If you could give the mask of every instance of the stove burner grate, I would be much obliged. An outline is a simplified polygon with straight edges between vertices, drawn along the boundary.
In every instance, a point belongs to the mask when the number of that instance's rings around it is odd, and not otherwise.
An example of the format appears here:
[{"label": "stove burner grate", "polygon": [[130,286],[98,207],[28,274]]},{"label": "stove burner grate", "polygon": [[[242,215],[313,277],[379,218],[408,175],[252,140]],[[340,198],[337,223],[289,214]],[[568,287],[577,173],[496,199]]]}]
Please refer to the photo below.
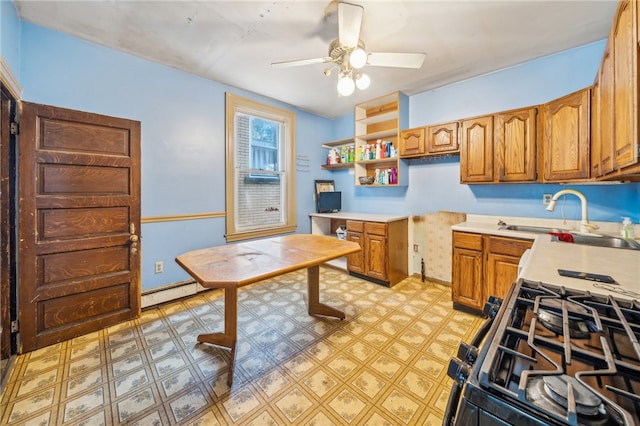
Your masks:
[{"label": "stove burner grate", "polygon": [[[579,414],[593,416],[604,413],[604,407],[601,399],[592,391],[573,377],[570,376],[564,375],[555,375],[543,377],[544,389],[545,393],[554,401],[566,409],[569,409],[569,403],[570,395],[575,400],[576,412]],[[571,392],[568,388],[571,387]]]}]

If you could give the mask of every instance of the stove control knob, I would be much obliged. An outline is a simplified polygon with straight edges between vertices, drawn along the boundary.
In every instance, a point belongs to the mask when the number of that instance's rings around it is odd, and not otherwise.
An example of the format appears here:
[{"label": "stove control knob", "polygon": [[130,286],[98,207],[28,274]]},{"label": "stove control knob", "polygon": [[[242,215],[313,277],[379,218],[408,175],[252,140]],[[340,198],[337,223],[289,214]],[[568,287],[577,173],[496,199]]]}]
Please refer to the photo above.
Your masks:
[{"label": "stove control knob", "polygon": [[457,384],[464,384],[469,376],[471,367],[465,362],[455,358],[451,358],[447,371],[447,375],[454,380]]},{"label": "stove control knob", "polygon": [[484,307],[483,312],[486,317],[491,319],[495,318],[501,305],[502,305],[503,300],[494,296],[490,296]]},{"label": "stove control knob", "polygon": [[478,350],[475,346],[469,345],[463,342],[459,346],[457,354],[457,358],[465,362],[470,365],[473,365],[478,355]]}]

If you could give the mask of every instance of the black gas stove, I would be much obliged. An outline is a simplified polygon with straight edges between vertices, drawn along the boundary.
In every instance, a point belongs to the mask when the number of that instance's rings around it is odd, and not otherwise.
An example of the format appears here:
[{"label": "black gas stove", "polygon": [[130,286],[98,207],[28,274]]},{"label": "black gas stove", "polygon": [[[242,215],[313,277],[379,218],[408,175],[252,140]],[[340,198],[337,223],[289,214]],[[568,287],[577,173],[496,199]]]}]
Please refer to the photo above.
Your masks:
[{"label": "black gas stove", "polygon": [[519,279],[511,288],[504,300],[492,298],[485,309],[490,318],[470,345],[461,344],[457,357],[451,360],[448,373],[455,381],[451,394],[444,424],[467,425],[640,425],[640,302]]}]

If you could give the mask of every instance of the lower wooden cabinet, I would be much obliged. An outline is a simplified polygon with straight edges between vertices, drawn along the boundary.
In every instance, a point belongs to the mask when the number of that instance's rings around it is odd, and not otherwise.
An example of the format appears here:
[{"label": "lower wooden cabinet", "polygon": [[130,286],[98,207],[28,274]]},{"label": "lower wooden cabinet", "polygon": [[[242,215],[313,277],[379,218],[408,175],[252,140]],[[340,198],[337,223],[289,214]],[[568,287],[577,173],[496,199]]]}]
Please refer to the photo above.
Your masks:
[{"label": "lower wooden cabinet", "polygon": [[347,220],[347,240],[359,243],[362,249],[360,252],[347,256],[347,268],[351,275],[355,275],[388,286],[392,286],[408,276],[408,271],[408,223],[407,219],[390,222],[375,222],[351,220]]},{"label": "lower wooden cabinet", "polygon": [[467,308],[476,311],[481,311],[488,297],[492,295],[500,297],[504,297],[509,287],[517,278],[519,260],[525,250],[531,247],[532,242],[528,240],[453,231],[452,286],[452,297],[454,306]]}]

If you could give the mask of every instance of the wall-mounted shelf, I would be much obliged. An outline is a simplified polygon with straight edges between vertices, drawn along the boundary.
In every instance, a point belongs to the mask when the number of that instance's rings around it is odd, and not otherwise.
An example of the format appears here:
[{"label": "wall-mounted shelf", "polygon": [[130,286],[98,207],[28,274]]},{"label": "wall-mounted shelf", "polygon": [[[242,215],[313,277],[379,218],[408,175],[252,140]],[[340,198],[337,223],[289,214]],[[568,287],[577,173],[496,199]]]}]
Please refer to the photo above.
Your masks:
[{"label": "wall-mounted shelf", "polygon": [[[354,138],[352,137],[350,138],[345,138],[327,142],[322,144],[321,146],[330,150],[336,148],[340,148],[344,147],[351,148],[355,150],[355,145]],[[326,163],[321,165],[321,169],[326,170],[336,170],[340,169],[353,168],[354,164],[353,162],[339,162],[341,163],[330,164]],[[327,157],[328,159],[329,152],[327,152]]]},{"label": "wall-mounted shelf", "polygon": [[[398,157],[400,129],[408,127],[408,97],[400,92],[395,92],[388,95],[355,105],[355,167],[355,186],[377,187],[408,186],[408,179],[406,161]],[[363,158],[368,144],[371,151],[377,147],[379,140],[383,144],[392,144],[394,153],[389,156],[383,155],[377,158]],[[394,182],[382,184],[378,182],[368,185],[361,184],[359,178],[366,176],[375,176],[381,174],[390,174],[394,175]]]}]

